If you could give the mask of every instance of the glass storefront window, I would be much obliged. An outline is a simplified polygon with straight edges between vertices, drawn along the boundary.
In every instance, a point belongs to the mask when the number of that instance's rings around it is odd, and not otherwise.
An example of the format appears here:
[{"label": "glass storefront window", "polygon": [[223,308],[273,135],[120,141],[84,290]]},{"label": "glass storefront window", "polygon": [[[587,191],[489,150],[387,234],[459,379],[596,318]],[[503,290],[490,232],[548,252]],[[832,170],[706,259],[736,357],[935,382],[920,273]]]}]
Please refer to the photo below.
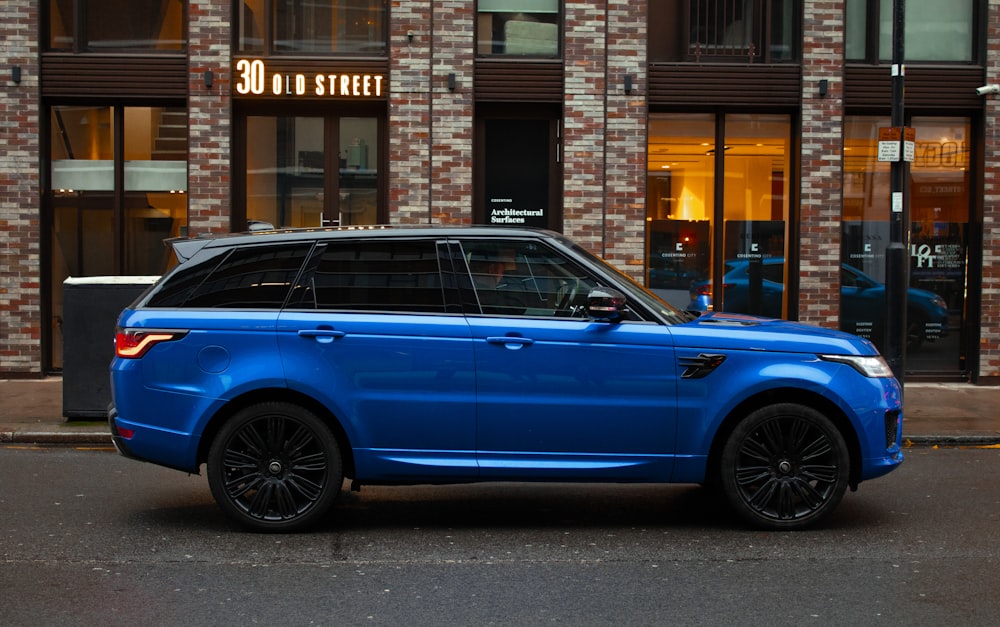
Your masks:
[{"label": "glass storefront window", "polygon": [[52,50],[120,51],[125,50],[146,50],[179,51],[186,49],[185,24],[186,1],[182,0],[155,0],[151,2],[137,2],[130,0],[51,0],[48,4],[48,48]]},{"label": "glass storefront window", "polygon": [[[276,226],[299,227],[340,226],[379,223],[378,197],[379,130],[378,117],[246,116],[247,141],[245,203],[248,221],[264,221]],[[326,141],[335,141],[336,149],[330,150]]]},{"label": "glass storefront window", "polygon": [[556,57],[559,52],[560,0],[479,0],[477,12],[477,50],[479,55],[526,56]]},{"label": "glass storefront window", "polygon": [[[245,0],[239,4],[239,25],[238,48],[240,52],[319,54],[359,54],[384,55],[387,51],[387,20],[385,0],[332,0],[328,2],[316,2],[312,0]],[[270,32],[272,41],[266,41]]]},{"label": "glass storefront window", "polygon": [[[51,272],[50,299],[55,330],[62,315],[62,282],[69,277],[164,274],[174,260],[162,240],[179,235],[187,220],[187,116],[185,108],[161,107],[56,106],[50,109],[51,206],[50,223]],[[62,347],[59,332],[53,332],[52,365],[61,366]],[[116,180],[124,180],[124,188],[116,187]]]},{"label": "glass storefront window", "polygon": [[787,317],[787,234],[789,226],[789,185],[791,134],[790,117],[786,115],[737,114],[726,116],[724,155],[724,263],[722,310],[778,318]]},{"label": "glass storefront window", "polygon": [[[787,315],[787,255],[790,202],[789,185],[791,162],[791,121],[788,115],[736,114],[719,118],[711,114],[653,115],[650,123],[647,191],[648,267],[646,284],[672,305],[699,311],[716,310],[781,317]],[[721,293],[713,289],[713,269],[718,267],[724,288]],[[722,199],[716,199],[719,176],[724,180]],[[720,131],[725,135],[722,145],[715,140]],[[716,231],[721,224],[722,238],[718,243]]]},{"label": "glass storefront window", "polygon": [[[970,208],[970,119],[962,117],[914,117],[910,123],[916,134],[915,159],[910,168],[909,194],[910,214],[910,280],[907,301],[907,372],[956,372],[962,365],[960,338],[964,323],[966,280],[965,266]],[[841,300],[841,329],[870,338],[878,344],[883,341],[885,310],[885,250],[889,240],[890,163],[877,161],[878,129],[891,126],[888,117],[848,116],[845,137],[845,173],[842,258],[844,265]]]},{"label": "glass storefront window", "polygon": [[174,260],[169,250],[162,245],[163,239],[179,236],[181,227],[186,224],[187,210],[187,112],[182,108],[150,107],[125,107],[123,116],[124,228],[122,273],[129,275],[161,275]]},{"label": "glass storefront window", "polygon": [[715,116],[711,114],[678,114],[666,116],[652,116],[649,129],[647,184],[647,285],[668,303],[683,310],[693,297],[688,293],[696,281],[704,299],[710,294],[712,228],[714,215],[715,161]]}]

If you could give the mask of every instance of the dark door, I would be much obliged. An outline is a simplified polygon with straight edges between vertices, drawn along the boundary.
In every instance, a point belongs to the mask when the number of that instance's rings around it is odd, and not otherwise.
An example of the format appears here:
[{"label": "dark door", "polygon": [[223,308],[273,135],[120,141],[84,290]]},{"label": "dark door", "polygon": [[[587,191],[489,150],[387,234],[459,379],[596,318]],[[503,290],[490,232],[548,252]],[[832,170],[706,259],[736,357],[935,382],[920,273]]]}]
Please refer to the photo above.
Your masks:
[{"label": "dark door", "polygon": [[478,126],[481,150],[479,185],[475,204],[476,222],[499,226],[526,226],[560,230],[562,220],[560,198],[561,173],[558,155],[559,119],[549,117],[508,118],[491,118],[480,119]]}]

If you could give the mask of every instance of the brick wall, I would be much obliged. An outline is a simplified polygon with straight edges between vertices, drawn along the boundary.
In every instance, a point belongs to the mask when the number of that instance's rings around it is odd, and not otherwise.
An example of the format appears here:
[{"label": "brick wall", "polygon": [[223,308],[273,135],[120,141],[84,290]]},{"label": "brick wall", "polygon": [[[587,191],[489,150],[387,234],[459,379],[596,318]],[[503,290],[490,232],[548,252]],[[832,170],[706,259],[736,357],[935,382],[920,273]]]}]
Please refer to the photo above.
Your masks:
[{"label": "brick wall", "polygon": [[432,38],[432,2],[424,0],[409,2],[393,2],[390,11],[390,53],[389,138],[388,204],[390,208],[390,223],[431,223],[430,187],[431,95],[430,91]]},{"label": "brick wall", "polygon": [[[985,132],[984,136],[985,156],[983,202],[983,264],[979,377],[979,383],[1000,384],[1000,96],[986,96],[985,105]],[[988,84],[1000,82],[1000,0],[990,0],[988,8],[986,75]]]},{"label": "brick wall", "polygon": [[[646,72],[647,0],[609,0],[608,9],[607,101],[606,134],[607,149],[605,206],[606,234],[605,257],[639,280],[643,281],[646,238],[646,214],[645,199],[647,163],[647,104],[645,96]],[[625,94],[624,83],[626,74],[632,77],[632,93]]]},{"label": "brick wall", "polygon": [[[842,201],[843,125],[842,72],[844,52],[844,19],[845,1],[807,0],[804,7],[802,81],[802,125],[799,197],[800,289],[798,316],[801,321],[834,328],[839,325],[841,215]],[[822,78],[828,81],[829,90],[826,96],[819,96],[819,82]]]},{"label": "brick wall", "polygon": [[[41,230],[39,173],[40,169],[38,37],[38,2],[27,0],[7,0],[0,4],[0,26],[4,34],[4,62],[0,67],[0,156],[0,287],[0,378],[41,377],[41,326],[47,318],[41,310]],[[19,85],[12,81],[12,66],[20,66],[21,76]]]},{"label": "brick wall", "polygon": [[[471,223],[472,196],[474,19],[474,3],[467,0],[438,0],[433,3],[434,33],[430,66],[431,118],[431,145],[430,164],[432,223]],[[456,88],[451,92],[446,81],[450,72],[456,75]]]},{"label": "brick wall", "polygon": [[603,253],[604,221],[605,166],[607,156],[605,149],[605,134],[606,112],[605,105],[606,73],[604,49],[607,41],[607,5],[605,1],[591,2],[569,2],[565,4],[565,37],[564,41],[565,77],[565,90],[563,132],[563,232],[596,253]]},{"label": "brick wall", "polygon": [[[434,0],[393,4],[390,14],[389,175],[389,221],[395,223],[470,223],[472,215],[473,84],[475,4],[469,0]],[[454,92],[448,86],[448,74],[456,74]]]},{"label": "brick wall", "polygon": [[[226,232],[230,230],[231,201],[230,144],[231,105],[230,0],[189,0],[189,175],[188,179],[189,233],[194,234],[208,232]],[[212,71],[212,87],[206,87],[204,77],[206,71]]]}]

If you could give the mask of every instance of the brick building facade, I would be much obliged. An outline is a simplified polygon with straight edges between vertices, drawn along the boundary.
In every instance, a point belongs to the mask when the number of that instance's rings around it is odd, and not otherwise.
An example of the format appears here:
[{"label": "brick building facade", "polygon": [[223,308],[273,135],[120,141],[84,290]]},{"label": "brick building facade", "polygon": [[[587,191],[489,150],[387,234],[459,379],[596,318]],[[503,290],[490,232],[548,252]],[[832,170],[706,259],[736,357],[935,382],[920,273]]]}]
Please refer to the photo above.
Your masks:
[{"label": "brick building facade", "polygon": [[[384,136],[380,142],[381,220],[391,223],[470,223],[482,220],[483,119],[505,108],[553,111],[558,180],[549,182],[558,197],[558,228],[641,281],[649,281],[651,264],[649,238],[650,121],[657,115],[777,112],[792,121],[790,215],[786,317],[833,328],[842,324],[841,279],[845,187],[845,131],[848,115],[887,115],[888,66],[855,68],[845,61],[846,1],[803,2],[796,63],[724,66],[731,72],[717,80],[703,61],[664,64],[650,55],[649,40],[662,36],[651,24],[649,0],[562,1],[558,58],[509,64],[476,53],[481,17],[473,0],[432,0],[392,3],[387,11],[385,58],[369,65],[387,68],[388,94],[362,115],[384,120]],[[79,101],[45,85],[56,79],[42,70],[58,57],[45,46],[38,3],[14,0],[0,6],[0,28],[7,43],[6,75],[0,105],[0,138],[5,148],[0,160],[0,227],[5,241],[0,260],[0,377],[39,377],[56,370],[50,287],[61,279],[47,258],[52,254],[50,143],[53,107]],[[163,102],[187,110],[187,232],[227,231],[254,217],[236,204],[244,177],[245,121],[258,113],[234,89],[236,3],[226,0],[187,0],[186,14],[183,95]],[[974,98],[968,86],[995,80],[1000,64],[1000,0],[989,0],[976,17],[985,16],[983,62],[963,65],[954,89],[965,94],[959,103],[921,99],[922,74],[917,69],[917,97],[920,115],[961,116],[969,121],[972,168],[966,238],[970,263],[982,265],[962,274],[969,297],[963,301],[954,368],[929,367],[927,376],[989,384],[1000,383],[1000,273],[997,176],[1000,168],[996,97]],[[532,90],[512,82],[486,89],[487,79],[521,67]],[[106,100],[124,107],[143,100],[106,85]],[[858,95],[868,75],[883,79],[868,101]],[[86,103],[102,99],[102,85],[94,85]],[[323,115],[320,102],[301,115]],[[297,106],[286,100],[278,114]],[[681,84],[690,75],[691,96]],[[544,92],[553,83],[559,93]]]}]

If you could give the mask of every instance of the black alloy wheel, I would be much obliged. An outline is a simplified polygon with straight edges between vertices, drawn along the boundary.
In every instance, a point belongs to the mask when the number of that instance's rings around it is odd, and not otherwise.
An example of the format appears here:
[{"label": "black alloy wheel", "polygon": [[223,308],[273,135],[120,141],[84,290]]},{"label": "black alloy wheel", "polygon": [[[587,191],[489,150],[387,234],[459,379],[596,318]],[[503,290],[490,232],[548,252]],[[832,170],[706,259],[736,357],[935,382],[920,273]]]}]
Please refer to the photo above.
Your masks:
[{"label": "black alloy wheel", "polygon": [[841,500],[849,481],[849,453],[843,437],[831,421],[816,410],[798,404],[779,404],[758,409],[737,425],[723,449],[720,478],[728,502],[744,520],[759,528],[775,530],[801,529],[814,524],[828,515]]},{"label": "black alloy wheel", "polygon": [[329,509],[339,492],[343,479],[341,453],[336,439],[328,426],[313,413],[295,404],[272,402],[251,406],[236,413],[223,427],[212,443],[208,458],[208,481],[215,500],[227,514],[241,524],[257,531],[278,532],[299,531],[317,522]]}]

